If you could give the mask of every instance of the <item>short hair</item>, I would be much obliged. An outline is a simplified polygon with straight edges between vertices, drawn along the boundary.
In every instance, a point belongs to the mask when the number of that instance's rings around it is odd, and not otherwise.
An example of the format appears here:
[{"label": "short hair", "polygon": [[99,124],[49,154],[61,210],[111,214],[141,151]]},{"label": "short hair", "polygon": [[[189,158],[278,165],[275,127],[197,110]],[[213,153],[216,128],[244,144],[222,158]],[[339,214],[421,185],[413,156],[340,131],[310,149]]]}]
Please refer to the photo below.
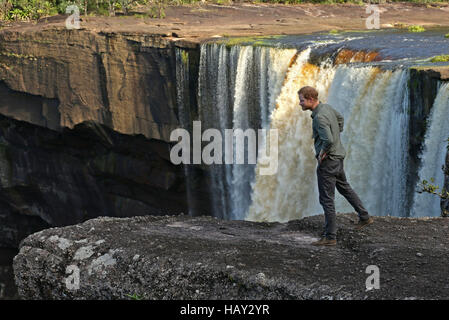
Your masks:
[{"label": "short hair", "polygon": [[306,87],[302,87],[298,92],[298,95],[302,95],[305,99],[311,99],[318,100],[318,91],[314,88],[310,86],[304,86]]}]

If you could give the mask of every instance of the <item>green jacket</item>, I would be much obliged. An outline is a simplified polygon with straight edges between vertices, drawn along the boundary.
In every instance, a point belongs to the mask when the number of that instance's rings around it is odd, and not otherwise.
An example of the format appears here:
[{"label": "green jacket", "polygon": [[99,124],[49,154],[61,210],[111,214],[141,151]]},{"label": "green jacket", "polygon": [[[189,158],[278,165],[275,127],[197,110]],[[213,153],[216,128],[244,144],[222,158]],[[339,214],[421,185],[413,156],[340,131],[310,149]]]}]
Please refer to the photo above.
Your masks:
[{"label": "green jacket", "polygon": [[317,158],[322,148],[327,155],[330,159],[342,159],[345,157],[346,153],[340,139],[340,134],[343,130],[344,124],[344,120],[343,116],[329,105],[320,102],[312,112],[311,116],[313,120],[312,126],[313,130],[314,145]]}]

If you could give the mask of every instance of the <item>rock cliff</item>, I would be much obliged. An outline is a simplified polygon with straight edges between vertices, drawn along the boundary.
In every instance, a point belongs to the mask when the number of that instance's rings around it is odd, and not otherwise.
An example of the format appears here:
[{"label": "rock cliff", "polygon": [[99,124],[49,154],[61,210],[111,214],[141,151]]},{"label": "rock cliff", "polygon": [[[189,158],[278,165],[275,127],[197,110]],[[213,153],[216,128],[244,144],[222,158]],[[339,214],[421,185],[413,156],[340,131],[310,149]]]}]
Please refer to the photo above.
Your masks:
[{"label": "rock cliff", "polygon": [[[282,223],[259,223],[243,221],[224,221],[209,217],[168,216],[162,217],[150,216],[127,218],[98,218],[70,227],[48,229],[27,237],[21,244],[20,252],[14,259],[14,273],[20,296],[26,299],[127,299],[131,294],[147,299],[439,299],[448,297],[449,287],[446,280],[449,220],[442,218],[422,218],[418,219],[383,217],[375,217],[375,223],[362,230],[354,230],[353,221],[357,220],[356,214],[339,214],[337,220],[340,228],[337,235],[338,243],[336,247],[317,247],[310,245],[320,233],[323,225],[323,215]],[[378,266],[379,289],[366,290],[374,284],[368,278],[374,271],[367,272],[367,266]]]},{"label": "rock cliff", "polygon": [[0,113],[32,123],[54,129],[73,126],[86,120],[93,120],[106,125],[119,132],[129,134],[142,134],[148,138],[168,141],[171,130],[178,127],[176,99],[176,73],[173,42],[160,35],[155,35],[97,32],[78,30],[55,29],[38,32],[0,31]]},{"label": "rock cliff", "polygon": [[[443,191],[449,192],[449,142],[448,145],[446,155],[445,165],[443,169],[444,169],[445,175],[444,187]],[[449,198],[447,199],[442,199],[441,202],[441,208],[443,216],[449,217]]]},{"label": "rock cliff", "polygon": [[[8,117],[0,117],[0,210],[1,231],[0,246],[17,247],[20,240],[31,233],[48,227],[74,224],[96,216],[125,216],[149,214],[176,214],[189,212],[183,167],[172,165],[169,159],[169,137],[172,130],[179,127],[176,93],[175,45],[195,53],[197,45],[183,41],[173,42],[163,34],[121,33],[58,28],[42,31],[30,31],[24,30],[0,30],[0,113]],[[196,172],[194,184],[198,193],[194,198],[196,213],[209,214],[207,182],[202,168],[190,168]],[[190,97],[195,107],[196,78],[192,76]],[[193,71],[196,62],[191,58]]]},{"label": "rock cliff", "polygon": [[[20,240],[31,233],[53,226],[61,226],[78,223],[94,217],[103,216],[129,216],[151,214],[159,215],[188,213],[188,205],[185,190],[185,177],[181,166],[172,165],[169,156],[169,144],[159,140],[147,139],[142,135],[132,136],[118,133],[108,127],[92,121],[88,121],[75,125],[73,129],[66,128],[59,132],[0,115],[0,247],[17,247]],[[202,195],[207,195],[206,185],[202,191]],[[207,207],[207,196],[203,205]]]}]

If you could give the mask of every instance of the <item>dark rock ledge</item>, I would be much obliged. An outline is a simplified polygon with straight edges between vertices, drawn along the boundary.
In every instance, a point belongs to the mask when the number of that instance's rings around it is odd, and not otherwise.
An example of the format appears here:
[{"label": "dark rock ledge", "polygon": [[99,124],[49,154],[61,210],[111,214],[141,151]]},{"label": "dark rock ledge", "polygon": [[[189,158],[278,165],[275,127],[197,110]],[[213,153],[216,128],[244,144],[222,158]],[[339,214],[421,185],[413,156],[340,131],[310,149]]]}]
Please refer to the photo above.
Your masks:
[{"label": "dark rock ledge", "polygon": [[[31,235],[22,241],[19,254],[14,259],[15,280],[21,297],[27,299],[127,299],[129,295],[137,295],[147,299],[441,299],[449,298],[449,284],[447,280],[447,269],[449,257],[448,218],[423,218],[419,219],[384,217],[375,217],[375,223],[360,231],[353,230],[353,222],[357,218],[355,214],[339,214],[338,246],[318,248],[311,245],[322,228],[323,216],[316,216],[284,223],[258,223],[243,221],[223,221],[211,217],[167,216],[145,216],[129,218],[96,218],[74,226],[48,229]],[[371,275],[365,272],[369,265],[378,265],[380,273],[380,289],[366,290],[366,280]],[[66,271],[69,266],[79,268],[79,290],[68,290],[65,279],[71,276]]]}]

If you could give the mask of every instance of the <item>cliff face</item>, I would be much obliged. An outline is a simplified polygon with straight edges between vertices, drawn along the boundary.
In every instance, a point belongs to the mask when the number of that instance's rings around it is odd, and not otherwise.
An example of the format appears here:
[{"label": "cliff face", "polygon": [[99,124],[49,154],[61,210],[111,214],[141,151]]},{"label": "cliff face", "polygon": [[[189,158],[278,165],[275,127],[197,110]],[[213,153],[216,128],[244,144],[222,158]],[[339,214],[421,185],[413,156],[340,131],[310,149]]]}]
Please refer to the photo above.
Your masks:
[{"label": "cliff face", "polygon": [[427,120],[436,97],[440,78],[446,76],[432,69],[415,69],[410,69],[409,92],[411,109],[410,110],[409,135],[409,170],[407,179],[407,183],[409,199],[408,203],[411,205],[413,201],[413,197],[415,193],[415,187],[418,181],[419,175],[419,170],[421,163],[419,156],[423,147],[427,124]]},{"label": "cliff face", "polygon": [[[185,193],[185,179],[182,167],[173,165],[169,158],[169,145],[162,141],[117,133],[106,126],[89,121],[77,125],[72,129],[66,128],[60,132],[38,126],[22,121],[15,120],[0,115],[0,247],[17,247],[19,242],[29,234],[50,227],[74,224],[99,216],[113,216],[122,217],[140,215],[174,215],[188,212],[188,205]],[[207,190],[199,190],[202,194],[207,195]],[[203,204],[207,207],[207,196]]]},{"label": "cliff face", "polygon": [[[53,29],[40,32],[0,31],[0,115],[0,134],[0,246],[17,247],[20,240],[29,234],[48,227],[74,224],[98,216],[127,216],[151,214],[177,214],[188,212],[185,178],[182,166],[172,165],[169,159],[169,137],[172,130],[179,127],[176,97],[175,43],[162,35],[144,35],[136,33],[109,33],[80,30]],[[198,195],[195,199],[195,206],[201,214],[209,213],[207,184],[203,170],[192,167],[195,173]],[[176,42],[181,47],[195,52],[196,44]],[[196,79],[192,78],[191,99],[195,106]]]},{"label": "cliff face", "polygon": [[[444,191],[445,191],[449,192],[449,143],[447,148],[445,164],[444,171],[445,169],[445,174]],[[443,216],[449,217],[449,199],[442,199],[441,202],[441,208]]]},{"label": "cliff face", "polygon": [[176,76],[172,42],[163,36],[151,35],[104,33],[56,29],[43,32],[18,32],[4,31],[0,33],[0,113],[53,129],[64,127],[71,127],[85,120],[94,120],[106,125],[121,133],[132,134],[142,134],[149,138],[169,141],[169,135],[172,129],[179,127],[176,106]]}]

